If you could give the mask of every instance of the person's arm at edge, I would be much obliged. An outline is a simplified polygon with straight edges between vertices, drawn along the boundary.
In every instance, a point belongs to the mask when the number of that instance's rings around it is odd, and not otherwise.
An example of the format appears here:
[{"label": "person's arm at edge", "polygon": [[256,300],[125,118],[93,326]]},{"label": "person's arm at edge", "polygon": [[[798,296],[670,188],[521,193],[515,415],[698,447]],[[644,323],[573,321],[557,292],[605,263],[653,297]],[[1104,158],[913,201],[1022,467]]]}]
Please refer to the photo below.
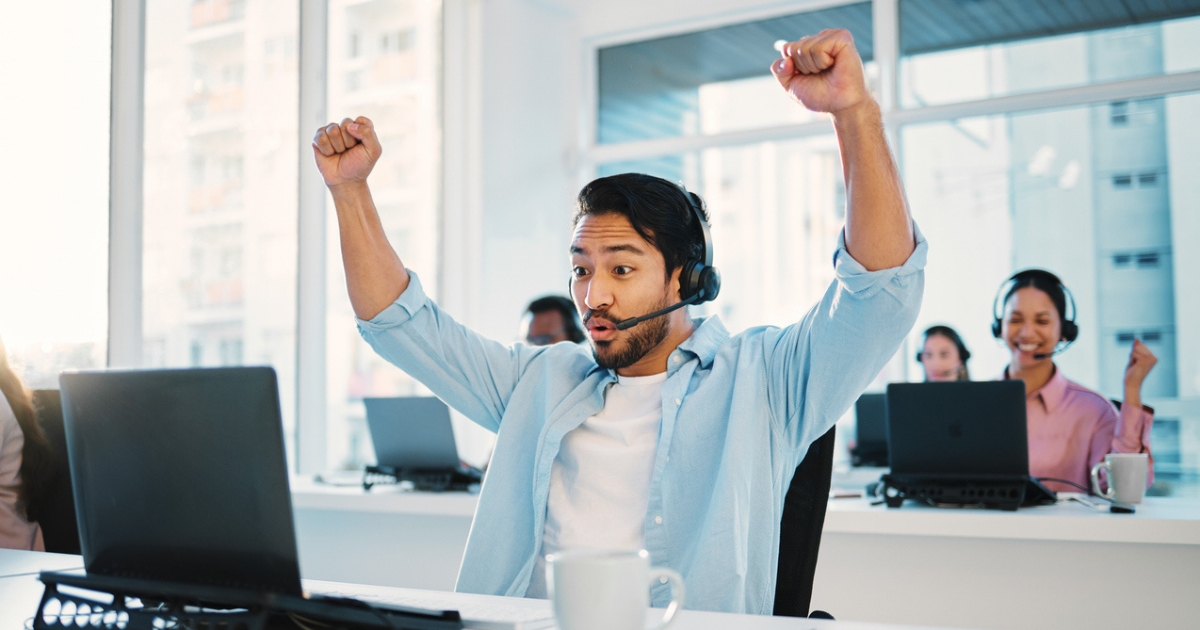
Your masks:
[{"label": "person's arm at edge", "polygon": [[368,175],[381,154],[382,149],[370,119],[360,117],[353,121],[346,119],[340,125],[333,123],[318,130],[313,141],[314,157],[333,198],[338,219],[340,242],[350,301],[356,317],[363,320],[371,320],[396,300],[408,287],[409,277],[406,269],[388,240],[366,181]]},{"label": "person's arm at edge", "polygon": [[1153,410],[1143,405],[1141,399],[1141,391],[1144,380],[1157,362],[1157,358],[1144,343],[1135,339],[1124,379],[1124,402],[1118,406],[1119,412],[1110,449],[1115,453],[1146,453],[1149,457],[1148,485],[1153,483],[1153,454],[1151,450],[1150,440],[1154,416]]},{"label": "person's arm at edge", "polygon": [[861,61],[849,30],[831,29],[787,44],[782,48],[783,57],[771,66],[771,71],[794,99],[810,110],[831,113],[838,140],[848,199],[845,236],[846,251],[870,272],[902,265],[915,250],[915,239],[907,202],[899,173],[888,146],[880,109],[867,88]]}]

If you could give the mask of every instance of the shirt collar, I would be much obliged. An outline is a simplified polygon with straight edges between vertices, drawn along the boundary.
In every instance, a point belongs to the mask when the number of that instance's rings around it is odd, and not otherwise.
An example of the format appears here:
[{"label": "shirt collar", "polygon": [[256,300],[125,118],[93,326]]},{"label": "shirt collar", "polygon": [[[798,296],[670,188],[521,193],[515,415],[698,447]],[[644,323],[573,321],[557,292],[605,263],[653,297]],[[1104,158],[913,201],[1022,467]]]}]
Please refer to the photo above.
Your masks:
[{"label": "shirt collar", "polygon": [[[1054,373],[1049,381],[1039,389],[1030,393],[1028,397],[1037,396],[1040,400],[1048,413],[1052,413],[1062,402],[1066,395],[1068,382],[1055,364]],[[1004,369],[1002,380],[1010,380],[1007,367]]]},{"label": "shirt collar", "polygon": [[678,351],[689,352],[698,358],[702,367],[707,368],[711,366],[719,349],[729,338],[729,333],[720,321],[719,317],[714,315],[709,317],[692,319],[696,328],[690,336],[678,346]]}]

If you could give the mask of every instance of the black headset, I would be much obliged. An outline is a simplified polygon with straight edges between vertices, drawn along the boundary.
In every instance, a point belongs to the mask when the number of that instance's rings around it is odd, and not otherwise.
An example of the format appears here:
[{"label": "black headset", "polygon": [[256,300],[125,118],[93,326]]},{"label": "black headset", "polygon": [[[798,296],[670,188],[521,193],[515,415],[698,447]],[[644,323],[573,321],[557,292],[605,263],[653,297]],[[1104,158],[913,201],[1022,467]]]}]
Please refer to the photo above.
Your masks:
[{"label": "black headset", "polygon": [[698,198],[679,183],[679,188],[687,200],[701,229],[703,238],[703,260],[688,260],[682,265],[680,275],[680,300],[687,301],[695,295],[696,299],[690,304],[698,304],[715,299],[719,293],[721,285],[721,277],[719,272],[713,265],[713,247],[710,229],[703,215]]},{"label": "black headset", "polygon": [[[961,362],[965,365],[972,355],[957,332],[953,328],[943,325],[935,325],[927,329],[923,334],[926,341],[932,336],[942,336],[950,340],[956,347]],[[923,349],[917,351],[916,360],[919,363],[923,363]]]},{"label": "black headset", "polygon": [[1060,342],[1064,344],[1061,348],[1057,348],[1054,353],[1061,352],[1078,338],[1079,328],[1075,320],[1077,316],[1075,301],[1071,292],[1057,275],[1042,269],[1033,268],[1020,271],[1010,277],[1000,286],[993,303],[993,314],[992,333],[995,338],[1001,338],[1004,301],[1014,285],[1033,279],[1040,279],[1046,284],[1059,287],[1065,297],[1064,312],[1060,314],[1062,320],[1061,325],[1062,336]]}]

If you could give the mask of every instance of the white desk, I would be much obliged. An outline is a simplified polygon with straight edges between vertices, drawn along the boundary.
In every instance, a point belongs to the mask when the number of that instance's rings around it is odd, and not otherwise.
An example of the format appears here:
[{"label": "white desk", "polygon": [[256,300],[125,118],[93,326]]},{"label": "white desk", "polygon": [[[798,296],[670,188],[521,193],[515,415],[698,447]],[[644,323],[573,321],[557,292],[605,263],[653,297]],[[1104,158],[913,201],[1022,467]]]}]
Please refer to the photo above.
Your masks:
[{"label": "white desk", "polygon": [[[1014,512],[930,508],[910,503],[892,510],[857,500],[832,500],[827,514],[811,604],[846,619],[1003,628],[1194,628],[1200,625],[1200,601],[1195,592],[1200,579],[1200,500],[1148,498],[1135,515],[1119,515],[1068,502]],[[1105,602],[1130,602],[1123,608],[1106,608]]]},{"label": "white desk", "polygon": [[[0,630],[20,630],[36,611],[42,591],[42,585],[31,572],[41,570],[64,570],[82,565],[81,557],[0,549]],[[671,630],[727,630],[734,628],[749,630],[902,630],[907,627],[888,624],[869,624],[841,621],[827,621],[702,612],[685,610],[680,612]],[[385,598],[391,595],[413,595],[412,590],[373,586],[319,583],[305,580],[306,587]],[[520,604],[550,607],[549,603],[520,600]],[[486,599],[485,596],[455,595],[465,601],[476,599]],[[15,574],[24,574],[17,577],[3,577]]]},{"label": "white desk", "polygon": [[[1148,498],[1135,515],[1115,515],[1072,503],[1011,512],[937,509],[908,504],[894,511],[856,499],[832,500],[827,515],[811,605],[847,620],[987,628],[1200,628],[1200,598],[1194,592],[1200,581],[1200,500]],[[435,495],[325,488],[298,481],[292,485],[303,574],[320,579],[444,590],[452,589],[476,501],[473,495]],[[1117,583],[1123,584],[1122,600],[1135,603],[1123,610],[1107,610],[1102,603],[1115,600]]]}]

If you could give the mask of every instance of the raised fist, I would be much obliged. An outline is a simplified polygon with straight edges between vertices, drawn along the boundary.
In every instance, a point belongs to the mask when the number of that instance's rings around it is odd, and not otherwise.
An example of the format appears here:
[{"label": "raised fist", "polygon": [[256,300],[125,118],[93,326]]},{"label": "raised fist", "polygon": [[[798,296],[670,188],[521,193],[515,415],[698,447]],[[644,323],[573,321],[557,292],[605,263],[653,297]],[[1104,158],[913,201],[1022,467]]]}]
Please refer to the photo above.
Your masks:
[{"label": "raised fist", "polygon": [[341,124],[333,123],[318,129],[314,136],[313,143],[315,160],[326,184],[331,189],[344,184],[364,182],[382,153],[382,149],[372,123],[368,118],[361,116],[354,120],[347,118],[343,120]]},{"label": "raised fist", "polygon": [[865,79],[862,62],[849,31],[842,29],[826,29],[815,35],[785,44],[781,52],[783,57],[772,64],[771,71],[790,95],[798,102],[810,110],[834,114],[872,101]]}]

